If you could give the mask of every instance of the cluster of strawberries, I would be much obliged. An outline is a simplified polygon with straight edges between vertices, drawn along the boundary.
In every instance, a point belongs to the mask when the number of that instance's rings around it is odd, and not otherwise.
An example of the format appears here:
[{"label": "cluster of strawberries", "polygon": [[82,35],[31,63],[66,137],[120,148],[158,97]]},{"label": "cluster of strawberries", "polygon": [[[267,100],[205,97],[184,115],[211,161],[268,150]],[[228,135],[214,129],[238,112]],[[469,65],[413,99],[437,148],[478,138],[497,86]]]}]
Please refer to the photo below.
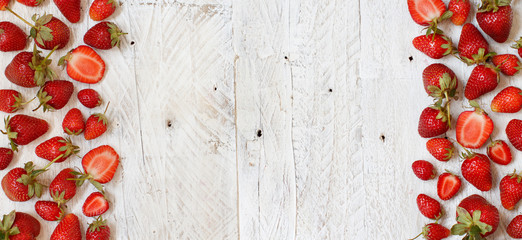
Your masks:
[{"label": "cluster of strawberries", "polygon": [[[452,127],[452,117],[450,113],[450,103],[458,98],[457,94],[458,80],[453,71],[443,64],[435,63],[425,68],[422,75],[425,91],[435,99],[435,104],[423,110],[419,120],[418,131],[421,137],[430,138],[426,144],[427,149],[437,160],[447,162],[453,157],[455,151],[454,142],[463,148],[461,168],[461,176],[473,186],[483,192],[491,190],[493,183],[490,160],[500,165],[506,165],[513,161],[509,144],[502,140],[492,140],[487,147],[487,155],[470,151],[469,149],[479,149],[490,139],[495,124],[485,111],[474,100],[491,91],[497,87],[501,73],[507,76],[512,76],[518,72],[522,66],[515,54],[497,54],[491,51],[488,43],[480,31],[471,23],[466,23],[472,6],[469,0],[450,0],[448,7],[440,0],[407,0],[409,11],[415,23],[426,27],[427,33],[412,40],[414,47],[433,59],[439,59],[447,55],[453,55],[469,66],[474,66],[464,89],[464,96],[475,110],[461,112],[455,124],[457,141],[440,137]],[[457,223],[450,230],[437,222],[443,214],[440,202],[424,193],[417,196],[417,205],[423,215],[436,221],[425,226],[421,234],[428,240],[444,239],[450,235],[465,235],[464,239],[481,239],[494,233],[499,225],[499,210],[481,196],[476,194],[464,198],[456,208]],[[507,40],[512,26],[513,13],[510,0],[482,0],[475,17],[481,30],[496,42],[503,43]],[[499,184],[501,205],[508,210],[513,210],[522,197],[522,175],[515,172],[503,177]],[[490,107],[493,112],[514,113],[522,110],[522,90],[513,86],[509,86],[499,92],[492,101]],[[443,202],[452,198],[459,192],[462,182],[456,173],[446,172],[438,176],[437,195]],[[522,151],[522,120],[512,119],[505,130],[510,143],[518,150]],[[462,25],[458,47],[455,49],[450,39],[444,35],[443,31],[437,28],[438,23],[449,18],[454,25]],[[422,180],[430,180],[437,176],[433,164],[424,160],[417,160],[412,165],[413,173]],[[511,238],[522,238],[522,215],[518,215],[508,225],[506,231]],[[518,54],[522,57],[522,38],[511,47],[518,49]]]},{"label": "cluster of strawberries", "polygon": [[[29,37],[21,28],[10,22],[0,22],[0,51],[20,51],[8,65],[5,70],[5,77],[14,84],[27,88],[39,88],[35,98],[39,99],[39,105],[34,111],[40,108],[45,112],[59,110],[66,106],[74,91],[73,83],[66,80],[56,80],[56,75],[50,67],[52,62],[49,58],[55,50],[63,48],[69,43],[70,29],[62,20],[50,14],[34,15],[31,23],[20,16],[8,7],[10,0],[0,0],[0,10],[9,11],[31,27]],[[76,195],[77,188],[87,181],[94,185],[98,191],[94,192],[87,197],[82,208],[83,214],[88,217],[96,217],[87,230],[86,239],[110,239],[110,229],[105,220],[100,216],[110,208],[102,185],[112,180],[119,164],[119,155],[111,146],[103,145],[90,150],[82,159],[83,171],[65,168],[56,175],[48,188],[52,201],[44,200],[35,202],[35,211],[43,220],[59,222],[52,234],[50,239],[82,240],[80,221],[75,214],[66,212],[66,203]],[[105,63],[93,48],[100,49],[110,49],[120,44],[120,38],[124,33],[114,23],[102,21],[113,14],[117,6],[115,0],[94,0],[89,9],[89,17],[95,21],[101,21],[86,32],[83,39],[85,44],[72,49],[67,55],[61,58],[58,64],[65,67],[70,78],[82,83],[93,84],[100,82],[105,74]],[[1,186],[8,199],[18,202],[23,202],[42,195],[44,187],[37,179],[39,175],[45,172],[55,163],[65,162],[70,156],[78,154],[80,149],[72,143],[70,137],[55,136],[39,144],[35,150],[37,156],[50,162],[44,167],[38,170],[31,161],[23,166],[10,169],[1,180]],[[45,120],[22,114],[16,114],[5,119],[5,131],[0,131],[8,136],[11,148],[0,148],[0,171],[8,168],[20,146],[26,145],[38,139],[48,131],[50,126]],[[62,123],[63,132],[68,135],[83,135],[85,140],[94,140],[106,132],[108,120],[104,113],[92,114],[85,122],[81,111],[77,108],[72,108],[66,114]],[[8,240],[35,239],[40,233],[40,224],[37,219],[26,213],[11,211],[0,223],[0,239]],[[0,111],[11,114],[16,112],[31,101],[25,102],[21,93],[15,90],[0,89]],[[81,15],[81,0],[52,0],[66,19],[71,23],[78,23]],[[95,108],[102,104],[101,96],[94,89],[84,89],[79,91],[77,96],[81,104],[88,108]],[[38,7],[44,0],[16,0],[21,4],[32,7]],[[34,39],[34,50],[30,52],[22,51],[27,47],[28,39]],[[52,50],[44,58],[39,49]]]}]

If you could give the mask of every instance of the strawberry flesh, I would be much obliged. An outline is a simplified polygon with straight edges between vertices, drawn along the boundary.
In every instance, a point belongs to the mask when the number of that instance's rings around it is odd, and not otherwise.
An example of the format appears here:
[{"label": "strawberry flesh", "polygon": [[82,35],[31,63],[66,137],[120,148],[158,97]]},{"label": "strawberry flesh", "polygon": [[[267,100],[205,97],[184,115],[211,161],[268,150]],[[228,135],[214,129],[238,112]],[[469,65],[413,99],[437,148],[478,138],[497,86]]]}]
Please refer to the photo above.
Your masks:
[{"label": "strawberry flesh", "polygon": [[71,78],[80,82],[91,84],[98,83],[103,78],[105,71],[105,63],[101,57],[91,48],[87,46],[83,45],[74,49],[70,53],[60,60],[60,64],[63,64],[63,61],[67,61],[67,73]]},{"label": "strawberry flesh", "polygon": [[457,121],[456,128],[457,141],[464,147],[476,149],[481,147],[487,140],[493,131],[494,125],[492,120],[486,114],[482,112],[472,111],[466,111],[461,113]]},{"label": "strawberry flesh", "polygon": [[437,193],[440,199],[444,200],[448,200],[452,198],[459,190],[461,186],[461,181],[459,177],[450,173],[444,173],[439,176],[437,184]]},{"label": "strawberry flesh", "polygon": [[113,148],[107,145],[103,145],[90,151],[83,157],[82,161],[82,165],[86,173],[87,174],[93,177],[93,180],[99,183],[106,183],[110,181],[114,176],[116,170],[119,164],[119,156]]},{"label": "strawberry flesh", "polygon": [[407,0],[409,12],[412,18],[416,23],[420,25],[425,26],[429,25],[433,20],[438,18],[446,11],[446,7],[444,3],[440,0]]}]

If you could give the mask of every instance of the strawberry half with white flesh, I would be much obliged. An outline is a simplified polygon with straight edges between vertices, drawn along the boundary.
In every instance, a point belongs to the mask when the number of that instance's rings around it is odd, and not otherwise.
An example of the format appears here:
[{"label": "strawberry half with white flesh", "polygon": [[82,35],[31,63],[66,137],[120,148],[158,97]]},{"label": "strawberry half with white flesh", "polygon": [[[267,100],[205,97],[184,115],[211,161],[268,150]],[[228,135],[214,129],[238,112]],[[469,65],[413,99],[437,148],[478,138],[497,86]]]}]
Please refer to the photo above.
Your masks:
[{"label": "strawberry half with white flesh", "polygon": [[466,111],[461,113],[457,121],[456,128],[457,141],[464,147],[469,148],[476,149],[481,147],[487,140],[490,136],[493,131],[494,127],[494,123],[479,105],[474,101],[470,101],[470,105],[476,109],[473,111]]}]

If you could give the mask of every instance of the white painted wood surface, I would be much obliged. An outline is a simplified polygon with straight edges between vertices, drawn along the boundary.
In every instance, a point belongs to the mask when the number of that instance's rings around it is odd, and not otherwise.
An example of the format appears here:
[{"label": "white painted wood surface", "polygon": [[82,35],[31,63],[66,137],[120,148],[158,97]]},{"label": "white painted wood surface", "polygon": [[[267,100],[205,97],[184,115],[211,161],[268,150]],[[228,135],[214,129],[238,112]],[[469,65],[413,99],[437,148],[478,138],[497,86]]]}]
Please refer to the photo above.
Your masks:
[{"label": "white painted wood surface", "polygon": [[[111,143],[121,155],[121,164],[115,178],[107,187],[112,205],[107,216],[115,239],[404,239],[414,237],[428,220],[417,211],[415,199],[420,192],[436,197],[436,181],[422,182],[411,173],[411,163],[417,159],[426,159],[436,164],[438,170],[449,169],[457,173],[460,166],[457,157],[446,163],[435,162],[425,149],[425,140],[417,135],[418,117],[423,108],[431,103],[422,88],[420,77],[424,67],[434,62],[445,63],[456,72],[462,87],[472,69],[452,58],[434,61],[413,48],[411,41],[422,29],[410,19],[405,0],[346,1],[342,0],[124,0],[116,15],[109,18],[128,33],[120,50],[98,51],[108,64],[107,74],[101,83],[91,86],[75,82],[76,90],[91,87],[99,91],[111,105],[108,116],[111,120],[109,131],[99,139],[87,143],[79,137],[73,139],[82,149],[80,155],[99,145]],[[36,157],[33,150],[39,142],[61,133],[60,123],[68,109],[79,106],[85,116],[103,109],[87,110],[74,97],[64,109],[53,113],[31,112],[34,102],[21,113],[33,114],[49,121],[53,126],[50,132],[34,143],[23,147],[11,167],[20,166],[30,159],[40,166],[47,162]],[[496,180],[492,191],[480,194],[498,206],[502,213],[501,226],[492,239],[505,239],[505,225],[517,214],[503,210],[499,205],[498,178],[520,165],[521,154],[516,151],[514,163],[506,167],[495,166]],[[70,49],[82,43],[83,32],[95,24],[84,14],[80,23],[71,25],[73,33],[71,44],[52,57],[56,61]],[[448,228],[454,223],[455,205],[463,198],[479,191],[466,185],[455,199],[444,203],[448,216],[441,221]],[[0,193],[0,213],[4,214],[13,209],[34,214],[34,201],[13,203]],[[81,216],[84,231],[89,220],[81,215],[81,204],[94,187],[85,185],[68,205],[68,210]],[[15,3],[12,9],[29,18],[35,10],[56,14],[63,19],[54,5],[48,0],[39,9],[31,9]],[[504,128],[508,121],[519,114],[507,115],[491,114],[497,126],[493,137],[506,140]],[[52,176],[65,167],[80,167],[79,158],[59,164],[39,178],[46,184],[50,183]],[[487,106],[494,95],[507,85],[522,86],[514,77],[503,77],[497,90],[481,98],[480,103]],[[3,77],[0,88],[15,88],[30,97],[38,90],[18,88]],[[442,28],[457,42],[461,28],[442,23]],[[43,229],[40,239],[48,239],[56,224],[42,221]],[[506,45],[495,44],[487,38],[497,52],[515,52]],[[2,52],[0,66],[5,67],[15,54]],[[27,27],[7,13],[2,13],[2,19],[11,20],[28,31]],[[510,42],[522,34],[517,22],[510,36]],[[461,101],[452,109],[455,118],[466,104]],[[61,78],[68,79],[66,73],[55,67]],[[513,9],[520,9],[522,3],[514,0]],[[91,1],[82,1],[85,11]],[[6,145],[8,140],[0,137],[0,144]],[[515,10],[515,23],[521,19]]]}]

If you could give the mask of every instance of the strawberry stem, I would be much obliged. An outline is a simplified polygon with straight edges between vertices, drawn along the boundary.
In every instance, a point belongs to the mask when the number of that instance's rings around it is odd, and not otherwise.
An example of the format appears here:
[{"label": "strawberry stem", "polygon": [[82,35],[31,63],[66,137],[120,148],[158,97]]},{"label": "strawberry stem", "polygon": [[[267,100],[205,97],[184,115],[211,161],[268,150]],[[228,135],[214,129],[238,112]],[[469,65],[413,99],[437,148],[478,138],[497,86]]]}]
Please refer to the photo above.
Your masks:
[{"label": "strawberry stem", "polygon": [[30,26],[34,28],[35,28],[35,26],[16,13],[9,8],[10,7],[6,7],[4,8],[13,14],[21,20]]},{"label": "strawberry stem", "polygon": [[106,108],[103,114],[104,115],[105,115],[107,111],[110,104],[110,100],[107,104]]},{"label": "strawberry stem", "polygon": [[41,170],[46,171],[47,171],[50,166],[58,160],[63,157],[64,154],[59,155],[57,158],[54,159],[50,162]]},{"label": "strawberry stem", "polygon": [[415,237],[411,239],[408,240],[413,240],[417,238],[422,235],[422,232]]},{"label": "strawberry stem", "polygon": [[54,47],[50,53],[46,56],[42,62],[43,63],[45,63],[52,54],[53,52],[54,54],[54,51],[60,46],[58,45]]}]

